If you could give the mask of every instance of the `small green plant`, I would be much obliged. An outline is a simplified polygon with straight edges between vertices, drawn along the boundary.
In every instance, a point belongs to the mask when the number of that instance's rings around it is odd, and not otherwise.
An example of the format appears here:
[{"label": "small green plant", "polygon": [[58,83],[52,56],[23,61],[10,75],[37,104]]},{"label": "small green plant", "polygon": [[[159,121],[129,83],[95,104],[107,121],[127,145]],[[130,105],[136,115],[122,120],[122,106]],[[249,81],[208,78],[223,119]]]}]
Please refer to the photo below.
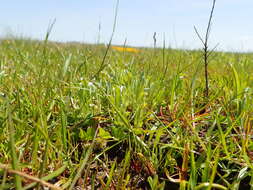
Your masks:
[{"label": "small green plant", "polygon": [[147,179],[150,186],[151,190],[164,190],[165,186],[165,181],[164,181],[161,183],[159,182],[158,175],[156,175],[152,178],[151,176],[147,177],[149,178]]}]

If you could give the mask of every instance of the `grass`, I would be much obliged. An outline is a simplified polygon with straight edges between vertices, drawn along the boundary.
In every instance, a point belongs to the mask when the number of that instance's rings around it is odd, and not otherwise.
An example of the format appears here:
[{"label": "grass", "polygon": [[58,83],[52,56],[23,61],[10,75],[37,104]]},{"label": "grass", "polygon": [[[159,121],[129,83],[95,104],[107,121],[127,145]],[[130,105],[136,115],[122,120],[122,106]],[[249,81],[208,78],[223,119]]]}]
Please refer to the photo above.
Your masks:
[{"label": "grass", "polygon": [[[0,50],[0,189],[39,189],[43,186],[54,185],[50,188],[61,189],[73,189],[77,186],[87,189],[194,189],[253,189],[253,164],[252,117],[253,54],[214,52],[209,65],[209,97],[207,103],[204,97],[205,90],[204,71],[201,52],[166,49],[140,49],[135,53],[113,49],[108,50],[101,45],[68,44],[17,39],[6,39],[1,41]],[[100,68],[102,60],[106,67]]]}]

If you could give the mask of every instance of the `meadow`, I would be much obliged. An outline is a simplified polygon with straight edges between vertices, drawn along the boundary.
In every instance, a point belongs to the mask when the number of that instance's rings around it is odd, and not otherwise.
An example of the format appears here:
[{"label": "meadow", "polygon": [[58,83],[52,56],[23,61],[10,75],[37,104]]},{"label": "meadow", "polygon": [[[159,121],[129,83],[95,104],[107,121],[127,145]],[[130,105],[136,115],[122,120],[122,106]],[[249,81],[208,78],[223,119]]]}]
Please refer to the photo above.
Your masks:
[{"label": "meadow", "polygon": [[209,96],[205,97],[205,83],[202,51],[177,50],[166,48],[140,48],[136,49],[119,47],[106,49],[103,45],[94,45],[74,43],[61,43],[23,39],[2,39],[0,45],[0,189],[42,189],[46,186],[55,189],[126,189],[174,190],[229,189],[253,189],[253,143],[252,139],[253,109],[252,98],[253,88],[253,53],[235,53],[215,52],[211,55],[208,67],[209,77]]}]

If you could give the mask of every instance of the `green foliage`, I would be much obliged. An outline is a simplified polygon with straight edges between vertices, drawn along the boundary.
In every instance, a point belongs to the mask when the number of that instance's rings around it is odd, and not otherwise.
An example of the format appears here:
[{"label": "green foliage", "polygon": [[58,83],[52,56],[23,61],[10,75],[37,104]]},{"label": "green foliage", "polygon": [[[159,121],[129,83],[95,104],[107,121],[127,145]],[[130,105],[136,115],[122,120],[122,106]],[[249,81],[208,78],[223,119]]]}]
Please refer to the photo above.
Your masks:
[{"label": "green foliage", "polygon": [[[54,183],[65,189],[81,186],[85,189],[136,189],[140,188],[157,189],[248,189],[252,188],[253,175],[252,168],[253,151],[252,130],[253,113],[252,96],[253,80],[252,73],[253,69],[252,54],[213,52],[213,58],[209,64],[209,101],[203,98],[204,88],[203,71],[199,63],[201,52],[166,49],[153,50],[141,48],[138,53],[128,52],[119,52],[99,45],[69,44],[36,41],[21,39],[7,39],[0,42],[0,163],[4,163],[11,169]],[[33,181],[29,181],[21,175],[11,175],[4,169],[0,167],[0,189],[41,188]],[[103,59],[103,69],[99,68]]]},{"label": "green foliage", "polygon": [[158,178],[158,177],[156,174],[153,179],[150,175],[147,180],[148,180],[151,190],[163,190],[165,186],[165,181],[161,183],[159,183]]}]

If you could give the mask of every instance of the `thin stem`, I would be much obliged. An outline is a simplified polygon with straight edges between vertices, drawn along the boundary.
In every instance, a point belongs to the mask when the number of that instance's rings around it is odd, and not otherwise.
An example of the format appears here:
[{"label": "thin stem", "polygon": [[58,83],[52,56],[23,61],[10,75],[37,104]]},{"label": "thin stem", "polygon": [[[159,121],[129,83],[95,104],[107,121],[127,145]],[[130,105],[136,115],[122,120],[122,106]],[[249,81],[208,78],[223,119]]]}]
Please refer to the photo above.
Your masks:
[{"label": "thin stem", "polygon": [[210,14],[206,31],[205,36],[205,38],[201,37],[201,36],[198,31],[196,27],[194,25],[194,28],[195,32],[202,43],[203,45],[203,52],[204,68],[205,86],[205,90],[204,95],[207,100],[209,96],[209,89],[208,72],[208,64],[209,60],[208,59],[210,55],[214,50],[217,46],[210,51],[209,50],[209,44],[208,42],[211,30],[211,25],[214,11],[216,2],[216,0],[213,0],[212,8]]}]

